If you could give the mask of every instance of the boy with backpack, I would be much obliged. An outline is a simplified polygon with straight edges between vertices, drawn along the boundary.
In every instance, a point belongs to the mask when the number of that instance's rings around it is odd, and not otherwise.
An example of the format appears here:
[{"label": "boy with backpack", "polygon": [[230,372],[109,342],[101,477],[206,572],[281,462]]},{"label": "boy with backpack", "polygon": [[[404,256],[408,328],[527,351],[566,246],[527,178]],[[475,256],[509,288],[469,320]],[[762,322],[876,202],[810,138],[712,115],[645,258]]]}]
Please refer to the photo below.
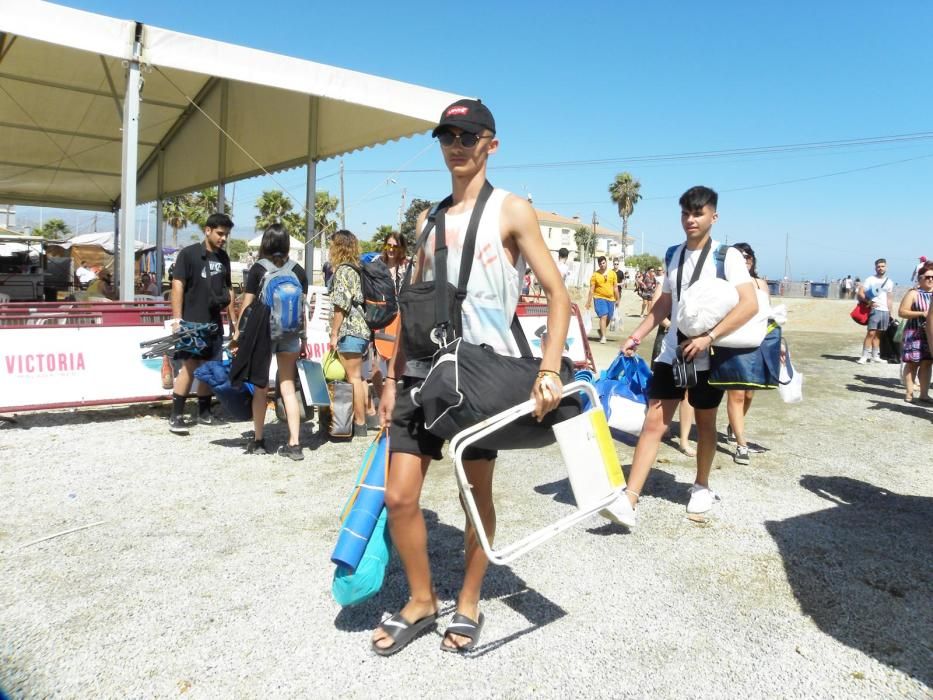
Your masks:
[{"label": "boy with backpack", "polygon": [[[526,265],[530,267],[548,299],[547,331],[537,378],[530,393],[536,404],[534,415],[539,419],[557,407],[563,389],[558,373],[570,318],[570,300],[557,267],[543,239],[534,210],[526,199],[489,185],[486,180],[487,158],[498,149],[495,122],[489,109],[477,100],[464,99],[447,106],[434,133],[451,176],[452,194],[435,212],[436,227],[445,227],[447,278],[454,285],[459,279],[464,238],[471,229],[475,232],[475,248],[465,296],[461,301],[462,337],[465,342],[487,345],[501,355],[521,356],[510,326],[516,310]],[[381,657],[395,654],[437,623],[439,604],[432,582],[427,547],[427,530],[419,501],[424,478],[432,459],[442,459],[443,440],[425,430],[424,412],[412,399],[413,391],[421,385],[431,365],[431,356],[414,355],[405,330],[389,365],[380,405],[380,417],[390,433],[390,463],[385,496],[392,539],[403,563],[411,595],[404,608],[378,626],[371,639],[372,650]],[[465,532],[465,572],[454,615],[443,636],[441,650],[464,653],[477,645],[485,619],[478,606],[488,561],[469,522]],[[467,447],[464,464],[486,532],[492,537],[495,527],[492,481],[496,452]],[[430,233],[412,263],[411,283],[428,283],[435,280],[435,235]],[[431,329],[437,317],[412,319],[402,311],[402,324]],[[424,236],[429,212],[423,211],[418,220],[415,231]],[[412,344],[428,345],[429,338],[411,338]],[[404,300],[410,287],[407,281],[400,295]],[[468,224],[475,215],[478,224]]]},{"label": "boy with backpack", "polygon": [[[653,375],[649,388],[649,404],[643,428],[636,447],[626,490],[627,500],[613,512],[621,518],[627,516],[626,526],[633,527],[636,521],[634,509],[677,405],[686,397],[694,409],[698,435],[696,477],[689,491],[688,515],[707,513],[720,498],[709,487],[709,476],[717,445],[716,414],[725,391],[709,385],[709,350],[714,341],[738,329],[754,316],[758,308],[754,285],[741,254],[737,249],[721,246],[711,239],[711,229],[717,218],[718,194],[710,188],[697,185],[684,193],[680,199],[682,225],[687,239],[667,252],[661,295],[643,320],[622,345],[620,350],[631,357],[643,338],[669,316],[671,323],[654,366]],[[697,279],[717,277],[723,278],[737,288],[739,303],[713,328],[698,337],[687,337],[677,329],[678,307],[683,294]],[[688,383],[675,378],[675,368],[689,378]]]},{"label": "boy with backpack", "polygon": [[304,314],[304,302],[308,287],[305,271],[296,262],[289,259],[290,237],[282,225],[276,224],[266,228],[261,241],[258,260],[248,271],[242,305],[245,320],[244,327],[235,331],[234,336],[240,343],[230,378],[252,383],[255,387],[252,406],[255,435],[246,448],[248,454],[265,454],[271,451],[264,441],[264,423],[267,404],[268,375],[273,352],[276,357],[278,373],[277,390],[284,404],[288,428],[288,442],[278,448],[277,453],[296,461],[304,459],[299,440],[301,413],[296,387],[297,363],[301,349]]}]

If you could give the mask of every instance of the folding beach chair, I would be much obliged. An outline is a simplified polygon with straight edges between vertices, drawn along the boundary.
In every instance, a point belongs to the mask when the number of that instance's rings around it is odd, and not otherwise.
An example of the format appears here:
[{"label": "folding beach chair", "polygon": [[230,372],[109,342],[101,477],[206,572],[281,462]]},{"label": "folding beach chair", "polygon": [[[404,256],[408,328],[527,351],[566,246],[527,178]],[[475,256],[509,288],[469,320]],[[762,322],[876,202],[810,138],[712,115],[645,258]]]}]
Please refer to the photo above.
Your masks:
[{"label": "folding beach chair", "polygon": [[463,464],[463,455],[466,448],[483,437],[534,411],[534,401],[530,400],[487,419],[459,433],[451,440],[450,449],[454,459],[456,476],[467,514],[475,529],[480,543],[490,562],[497,564],[506,564],[580,522],[599,512],[611,520],[616,520],[611,510],[618,499],[627,497],[623,494],[625,483],[602,407],[593,384],[579,381],[564,386],[562,397],[580,391],[589,397],[589,408],[578,416],[558,423],[553,428],[567,470],[577,507],[575,511],[509,545],[493,550],[483,526]]}]

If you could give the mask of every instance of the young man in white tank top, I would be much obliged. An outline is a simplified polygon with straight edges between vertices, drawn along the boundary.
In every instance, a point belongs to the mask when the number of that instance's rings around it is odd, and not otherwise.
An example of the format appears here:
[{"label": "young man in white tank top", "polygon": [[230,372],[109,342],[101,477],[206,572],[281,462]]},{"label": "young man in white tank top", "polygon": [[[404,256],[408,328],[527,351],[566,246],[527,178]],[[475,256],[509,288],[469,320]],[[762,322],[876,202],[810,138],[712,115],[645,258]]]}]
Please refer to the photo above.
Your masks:
[{"label": "young man in white tank top", "polygon": [[[540,418],[558,405],[562,387],[558,374],[570,316],[570,300],[559,272],[542,237],[534,210],[525,199],[497,189],[486,205],[478,231],[472,271],[463,308],[464,340],[490,342],[500,354],[519,355],[508,327],[515,310],[525,265],[530,266],[548,298],[548,333],[538,376],[530,396],[536,401],[535,415]],[[410,589],[410,599],[400,612],[383,622],[373,633],[372,648],[379,655],[391,655],[436,624],[438,603],[432,584],[427,548],[427,532],[419,501],[424,477],[432,459],[441,459],[442,440],[425,431],[423,413],[410,401],[411,390],[420,384],[427,369],[415,362],[406,362],[404,343],[400,341],[390,364],[380,404],[381,423],[390,429],[390,466],[385,495],[392,539],[403,563]],[[453,284],[458,278],[460,252],[469,216],[486,181],[487,158],[499,148],[494,119],[487,107],[477,100],[461,100],[445,108],[433,135],[438,138],[452,182],[452,203],[445,215],[446,239],[449,245],[448,278]],[[465,576],[456,606],[457,610],[442,639],[444,651],[467,651],[476,645],[484,621],[478,603],[488,561],[468,520],[465,529]],[[495,452],[477,449],[465,455],[464,465],[488,536],[492,537],[496,526],[492,487]],[[433,253],[421,259],[420,279],[433,279]],[[428,211],[421,213],[416,230],[423,231]],[[433,252],[432,241],[425,247]]]}]

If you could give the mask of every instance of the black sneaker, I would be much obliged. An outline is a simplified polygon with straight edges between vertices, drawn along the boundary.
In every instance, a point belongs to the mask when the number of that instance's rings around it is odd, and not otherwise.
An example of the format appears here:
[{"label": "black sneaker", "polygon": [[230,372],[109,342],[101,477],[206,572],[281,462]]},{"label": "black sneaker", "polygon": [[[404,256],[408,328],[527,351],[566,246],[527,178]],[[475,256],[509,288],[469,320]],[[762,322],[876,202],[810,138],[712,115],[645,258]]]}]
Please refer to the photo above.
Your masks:
[{"label": "black sneaker", "polygon": [[268,453],[263,439],[258,440],[252,439],[247,443],[246,454],[264,455]]},{"label": "black sneaker", "polygon": [[171,433],[178,435],[189,435],[189,429],[182,416],[171,416],[169,423],[169,429]]},{"label": "black sneaker", "polygon": [[353,437],[366,437],[368,429],[366,423],[360,424],[353,424]]},{"label": "black sneaker", "polygon": [[277,453],[278,455],[287,457],[295,461],[302,461],[304,458],[302,447],[299,445],[283,445],[278,448]]},{"label": "black sneaker", "polygon": [[378,414],[367,414],[366,419],[366,425],[369,430],[378,431],[381,427],[381,422],[380,418]]},{"label": "black sneaker", "polygon": [[226,421],[210,413],[208,413],[199,415],[198,420],[198,425],[213,426],[218,427],[227,425]]}]

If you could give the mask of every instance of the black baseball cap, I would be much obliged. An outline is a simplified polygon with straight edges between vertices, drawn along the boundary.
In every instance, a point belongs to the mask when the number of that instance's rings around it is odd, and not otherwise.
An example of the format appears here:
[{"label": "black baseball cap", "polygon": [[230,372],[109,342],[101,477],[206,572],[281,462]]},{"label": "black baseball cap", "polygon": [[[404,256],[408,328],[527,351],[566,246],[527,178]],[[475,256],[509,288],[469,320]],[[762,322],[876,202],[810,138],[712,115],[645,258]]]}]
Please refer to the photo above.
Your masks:
[{"label": "black baseball cap", "polygon": [[446,127],[457,127],[468,133],[477,134],[487,129],[494,133],[496,132],[495,121],[490,111],[480,100],[468,99],[462,99],[453,103],[444,109],[438,124],[432,132],[432,137],[436,137],[438,133]]}]

